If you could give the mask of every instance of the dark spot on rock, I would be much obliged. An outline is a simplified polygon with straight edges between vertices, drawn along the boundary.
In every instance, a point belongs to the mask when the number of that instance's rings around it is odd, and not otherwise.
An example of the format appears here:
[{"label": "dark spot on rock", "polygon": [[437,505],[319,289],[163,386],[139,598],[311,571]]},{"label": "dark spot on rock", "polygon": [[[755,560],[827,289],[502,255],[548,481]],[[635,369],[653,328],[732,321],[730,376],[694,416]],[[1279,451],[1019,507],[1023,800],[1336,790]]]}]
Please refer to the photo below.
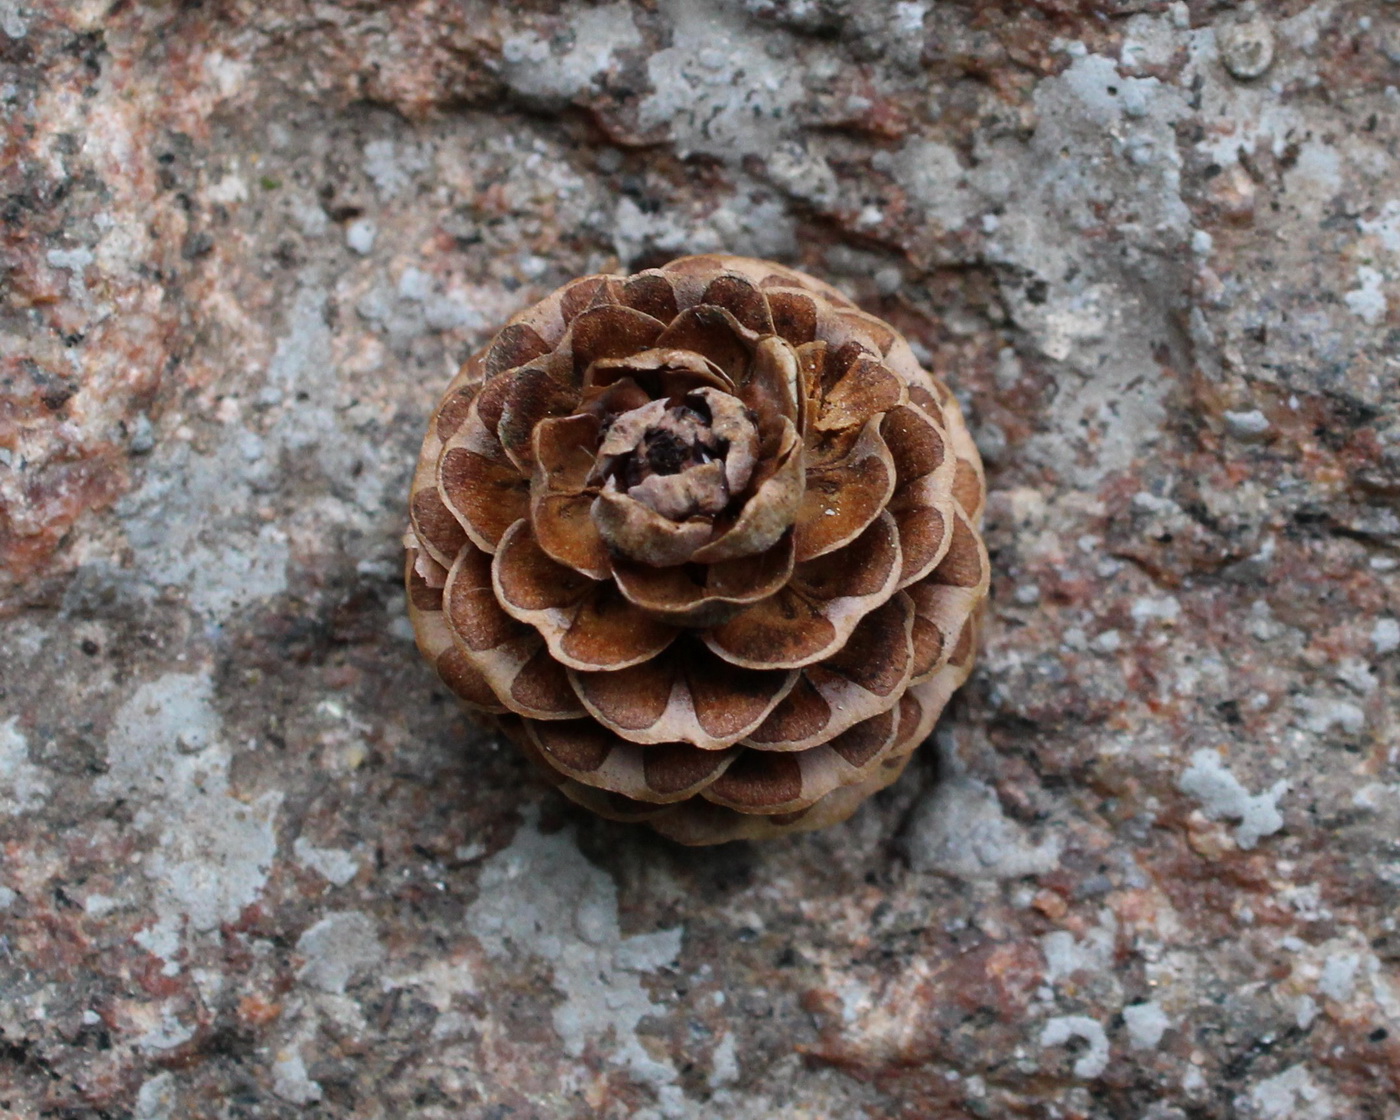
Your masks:
[{"label": "dark spot on rock", "polygon": [[214,244],[213,236],[206,231],[196,231],[186,237],[181,249],[181,255],[183,259],[190,261],[203,257],[212,251]]},{"label": "dark spot on rock", "polygon": [[57,373],[30,360],[24,360],[23,366],[34,384],[40,401],[51,412],[58,412],[78,390],[78,384],[75,378]]}]

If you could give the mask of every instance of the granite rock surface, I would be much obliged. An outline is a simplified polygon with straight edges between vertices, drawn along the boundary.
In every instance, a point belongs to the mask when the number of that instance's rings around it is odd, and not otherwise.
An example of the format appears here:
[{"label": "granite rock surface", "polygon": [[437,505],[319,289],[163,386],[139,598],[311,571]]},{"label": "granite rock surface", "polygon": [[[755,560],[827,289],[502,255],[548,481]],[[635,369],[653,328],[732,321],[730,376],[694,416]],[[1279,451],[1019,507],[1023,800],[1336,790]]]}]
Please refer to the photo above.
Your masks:
[{"label": "granite rock surface", "polygon": [[[959,1118],[1396,1120],[1400,1087],[1400,5],[1379,0],[1027,0],[615,0],[606,4],[469,0],[0,0],[0,1116],[64,1118]],[[456,710],[414,650],[398,579],[405,493],[425,419],[456,364],[506,316],[572,277],[716,249],[775,258],[832,281],[901,328],[964,401],[989,467],[993,602],[981,666],[909,774],[841,827],[772,844],[691,851],[574,813]]]}]

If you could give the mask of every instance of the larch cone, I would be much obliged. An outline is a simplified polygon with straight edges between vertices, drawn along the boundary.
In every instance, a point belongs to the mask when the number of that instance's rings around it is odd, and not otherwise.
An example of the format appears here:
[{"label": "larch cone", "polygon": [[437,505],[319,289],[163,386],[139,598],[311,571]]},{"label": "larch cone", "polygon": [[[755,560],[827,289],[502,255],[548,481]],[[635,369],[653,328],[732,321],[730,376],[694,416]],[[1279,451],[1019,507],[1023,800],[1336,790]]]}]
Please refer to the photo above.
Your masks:
[{"label": "larch cone", "polygon": [[591,276],[571,282],[516,316],[453,378],[430,423],[412,486],[406,572],[409,609],[420,649],[467,708],[492,719],[571,800],[612,819],[642,821],[683,844],[706,844],[818,828],[847,818],[862,800],[895,780],[972,668],[990,568],[979,530],[985,494],[982,465],[955,398],[917,360],[903,336],[823,282],[775,263],[707,254],[628,276]]}]

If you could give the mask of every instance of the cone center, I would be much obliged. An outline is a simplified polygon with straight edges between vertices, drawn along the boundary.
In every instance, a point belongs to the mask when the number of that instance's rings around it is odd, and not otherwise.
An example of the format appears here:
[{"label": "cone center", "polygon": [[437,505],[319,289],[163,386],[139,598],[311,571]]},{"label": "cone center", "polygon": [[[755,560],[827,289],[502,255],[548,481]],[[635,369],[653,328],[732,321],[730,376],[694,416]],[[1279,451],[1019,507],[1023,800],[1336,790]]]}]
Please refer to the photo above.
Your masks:
[{"label": "cone center", "polygon": [[600,448],[600,460],[606,461],[613,486],[669,520],[681,521],[696,516],[713,517],[726,509],[750,481],[755,463],[758,439],[756,426],[742,403],[727,393],[707,388],[688,394],[680,400],[656,400],[614,416]]}]

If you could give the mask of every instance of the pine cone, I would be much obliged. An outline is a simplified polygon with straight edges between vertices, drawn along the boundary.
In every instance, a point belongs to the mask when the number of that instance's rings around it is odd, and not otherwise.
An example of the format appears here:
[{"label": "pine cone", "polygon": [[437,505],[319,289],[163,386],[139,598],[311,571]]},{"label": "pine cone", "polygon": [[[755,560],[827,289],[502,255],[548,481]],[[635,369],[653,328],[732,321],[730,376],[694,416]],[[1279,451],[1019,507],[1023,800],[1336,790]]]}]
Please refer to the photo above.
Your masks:
[{"label": "pine cone", "polygon": [[985,493],[981,463],[955,399],[916,361],[904,337],[824,283],[777,264],[729,256],[698,256],[626,277],[594,276],[574,281],[513,318],[455,377],[432,419],[413,483],[406,581],[419,648],[468,707],[491,716],[570,798],[612,819],[643,820],[681,843],[702,844],[814,828],[845,819],[864,798],[894,781],[971,668],[990,570],[978,530]]}]

